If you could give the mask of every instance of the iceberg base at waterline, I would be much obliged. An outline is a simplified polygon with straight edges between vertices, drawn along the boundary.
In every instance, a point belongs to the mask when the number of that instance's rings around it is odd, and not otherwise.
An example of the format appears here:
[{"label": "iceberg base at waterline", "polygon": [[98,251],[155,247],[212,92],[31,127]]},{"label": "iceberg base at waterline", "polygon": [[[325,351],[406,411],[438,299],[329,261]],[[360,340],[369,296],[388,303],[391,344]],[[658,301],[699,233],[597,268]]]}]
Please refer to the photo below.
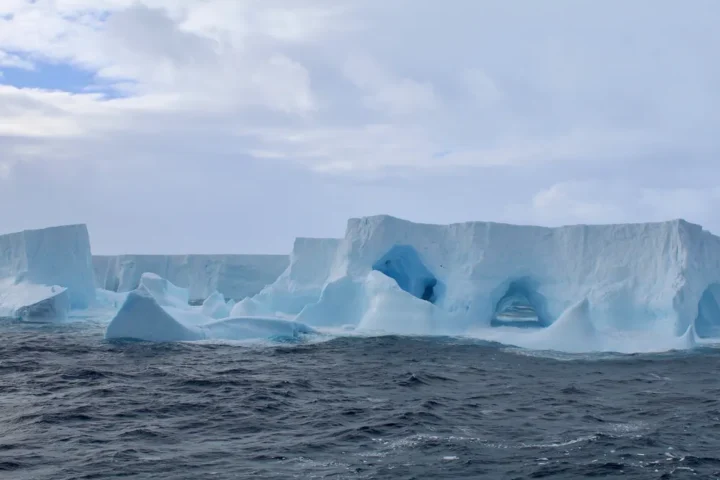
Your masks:
[{"label": "iceberg base at waterline", "polygon": [[544,328],[520,328],[507,326],[478,328],[469,330],[467,336],[473,338],[534,351],[555,351],[576,354],[599,352],[609,352],[626,354],[643,353],[656,353],[691,349],[697,346],[715,344],[720,340],[701,338],[697,335],[694,325],[689,326],[685,333],[679,336],[667,331],[626,330],[609,327],[598,327],[594,325],[589,314],[590,308],[588,301],[584,299],[566,310],[554,323]]},{"label": "iceberg base at waterline", "polygon": [[146,274],[141,277],[139,288],[128,293],[122,305],[107,327],[105,337],[109,340],[136,340],[156,342],[168,342],[210,340],[229,340],[233,341],[264,340],[281,341],[296,340],[303,335],[315,333],[314,329],[295,321],[269,317],[231,317],[215,319],[205,314],[202,307],[194,307],[182,302],[188,298],[186,291],[153,274]]}]

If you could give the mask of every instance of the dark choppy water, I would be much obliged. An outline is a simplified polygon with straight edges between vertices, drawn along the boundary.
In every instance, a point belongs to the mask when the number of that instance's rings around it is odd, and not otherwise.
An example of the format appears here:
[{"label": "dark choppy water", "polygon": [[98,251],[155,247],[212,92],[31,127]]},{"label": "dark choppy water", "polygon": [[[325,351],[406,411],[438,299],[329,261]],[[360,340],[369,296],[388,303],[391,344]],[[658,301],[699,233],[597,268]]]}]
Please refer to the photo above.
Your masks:
[{"label": "dark choppy water", "polygon": [[201,344],[105,344],[98,326],[32,327],[2,323],[0,346],[0,479],[95,479],[116,478],[151,479],[320,478],[575,478],[601,476],[637,478],[714,478],[720,476],[720,352],[713,350],[689,353],[573,359],[531,355],[493,345],[446,339],[388,337],[380,338],[342,338],[314,344],[255,347]]}]

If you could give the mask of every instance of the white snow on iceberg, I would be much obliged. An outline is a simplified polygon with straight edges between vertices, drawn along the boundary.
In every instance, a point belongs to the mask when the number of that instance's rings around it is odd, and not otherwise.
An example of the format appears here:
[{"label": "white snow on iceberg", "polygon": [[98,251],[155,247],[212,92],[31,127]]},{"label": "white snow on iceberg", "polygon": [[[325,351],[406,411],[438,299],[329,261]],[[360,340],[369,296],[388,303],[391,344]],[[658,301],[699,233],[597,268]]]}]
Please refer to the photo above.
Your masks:
[{"label": "white snow on iceberg", "polygon": [[85,225],[70,225],[36,230],[29,230],[0,236],[0,316],[37,320],[64,319],[71,308],[84,309],[94,303],[95,294],[89,236]]},{"label": "white snow on iceberg", "polygon": [[[387,216],[350,219],[344,239],[320,241],[297,241],[287,271],[259,294],[236,304],[232,313],[284,315],[310,325],[326,327],[353,326],[356,330],[441,335],[477,335],[510,343],[570,351],[614,350],[617,345],[629,351],[636,340],[642,349],[688,346],[699,337],[714,336],[720,329],[720,240],[700,227],[681,220],[643,224],[579,226],[552,228],[477,222],[448,225],[418,224]],[[534,326],[525,331],[507,325]]]},{"label": "white snow on iceberg", "polygon": [[278,340],[297,339],[300,335],[314,333],[313,329],[292,320],[258,317],[232,317],[215,319],[205,314],[206,308],[190,306],[187,302],[188,294],[187,290],[176,286],[167,280],[153,274],[143,274],[137,289],[128,293],[124,302],[108,326],[105,335],[106,339],[128,339],[158,342],[193,341],[202,340]]}]

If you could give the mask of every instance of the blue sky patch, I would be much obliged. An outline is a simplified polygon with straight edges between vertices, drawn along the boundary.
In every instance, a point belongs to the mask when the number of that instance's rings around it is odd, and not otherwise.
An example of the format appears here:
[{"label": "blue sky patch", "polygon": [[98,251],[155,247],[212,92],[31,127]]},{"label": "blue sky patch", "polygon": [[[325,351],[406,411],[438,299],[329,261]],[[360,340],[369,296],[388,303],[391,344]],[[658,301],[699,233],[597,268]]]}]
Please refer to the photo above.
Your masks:
[{"label": "blue sky patch", "polygon": [[53,90],[60,90],[75,93],[81,93],[94,92],[101,93],[109,97],[117,97],[122,96],[109,84],[97,79],[94,72],[72,66],[66,63],[35,62],[35,70],[30,70],[13,67],[0,67],[1,76],[0,83],[21,88],[33,88]]}]

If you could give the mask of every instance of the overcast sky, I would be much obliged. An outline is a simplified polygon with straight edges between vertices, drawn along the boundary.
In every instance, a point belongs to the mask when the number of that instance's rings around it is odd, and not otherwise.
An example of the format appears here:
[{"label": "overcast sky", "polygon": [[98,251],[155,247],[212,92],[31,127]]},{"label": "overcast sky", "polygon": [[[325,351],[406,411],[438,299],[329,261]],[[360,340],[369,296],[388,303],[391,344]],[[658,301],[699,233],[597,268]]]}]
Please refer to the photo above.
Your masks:
[{"label": "overcast sky", "polygon": [[683,217],[720,234],[720,3],[716,0],[542,0],[51,0],[0,0],[0,232],[68,223],[88,223],[94,253],[288,253],[296,236],[342,236],[347,217],[386,213],[416,221],[439,223],[482,220],[549,225],[663,220]]}]

